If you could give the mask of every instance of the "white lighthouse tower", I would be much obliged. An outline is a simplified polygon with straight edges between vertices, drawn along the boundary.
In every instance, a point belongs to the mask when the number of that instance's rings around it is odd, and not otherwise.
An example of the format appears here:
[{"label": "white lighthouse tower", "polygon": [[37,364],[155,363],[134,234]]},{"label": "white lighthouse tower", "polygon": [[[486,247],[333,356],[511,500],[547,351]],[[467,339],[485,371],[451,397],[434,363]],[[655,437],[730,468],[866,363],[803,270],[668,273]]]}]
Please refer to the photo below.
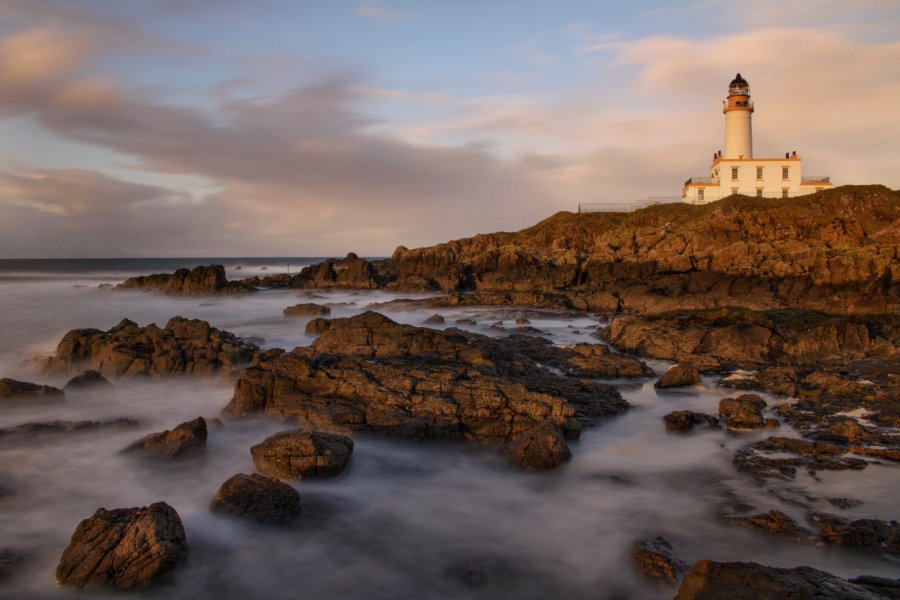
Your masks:
[{"label": "white lighthouse tower", "polygon": [[738,73],[729,85],[727,97],[723,104],[723,112],[725,116],[725,149],[714,152],[709,176],[691,177],[685,182],[682,192],[682,201],[694,204],[704,204],[736,194],[759,197],[778,197],[785,198],[809,194],[832,187],[829,177],[807,177],[801,175],[802,161],[795,151],[786,152],[783,158],[753,158],[751,116],[754,110],[750,95],[748,82]]},{"label": "white lighthouse tower", "polygon": [[726,120],[724,158],[729,159],[753,159],[752,148],[751,116],[754,111],[753,103],[750,99],[749,86],[747,81],[738,73],[735,78],[730,84],[728,97],[723,103],[723,110]]}]

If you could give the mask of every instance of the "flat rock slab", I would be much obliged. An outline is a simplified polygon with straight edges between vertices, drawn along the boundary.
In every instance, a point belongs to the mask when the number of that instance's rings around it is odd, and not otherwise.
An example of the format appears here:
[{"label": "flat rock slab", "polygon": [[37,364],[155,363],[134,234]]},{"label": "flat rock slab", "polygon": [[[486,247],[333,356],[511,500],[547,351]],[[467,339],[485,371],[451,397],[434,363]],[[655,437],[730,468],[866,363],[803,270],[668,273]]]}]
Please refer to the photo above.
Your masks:
[{"label": "flat rock slab", "polygon": [[345,469],[353,449],[353,441],[348,437],[343,435],[318,431],[306,428],[278,433],[251,448],[252,461],[262,473],[275,477],[292,480],[304,478],[336,476]]},{"label": "flat rock slab", "polygon": [[266,524],[281,524],[296,518],[301,512],[301,496],[294,488],[278,479],[254,473],[249,475],[237,474],[225,481],[216,493],[210,504],[210,509],[215,512],[237,516]]},{"label": "flat rock slab", "polygon": [[8,378],[2,378],[0,381],[0,398],[22,399],[29,398],[35,398],[56,399],[61,398],[65,395],[63,391],[55,387],[16,380]]},{"label": "flat rock slab", "polygon": [[790,569],[771,567],[753,563],[731,562],[716,562],[708,560],[702,560],[695,563],[682,582],[674,600],[758,600],[762,599],[807,600],[831,598],[846,600],[884,600],[883,596],[877,595],[860,586],[826,572],[803,566]]},{"label": "flat rock slab", "polygon": [[331,309],[327,306],[313,303],[302,303],[288,307],[283,310],[283,315],[286,317],[301,316],[311,316],[320,317],[329,315],[331,313]]},{"label": "flat rock slab", "polygon": [[182,522],[176,511],[165,502],[157,502],[147,507],[112,509],[98,509],[93,516],[80,522],[60,559],[56,574],[57,583],[84,589],[110,588],[127,589],[145,586],[155,582],[174,569],[184,557],[188,548]]}]

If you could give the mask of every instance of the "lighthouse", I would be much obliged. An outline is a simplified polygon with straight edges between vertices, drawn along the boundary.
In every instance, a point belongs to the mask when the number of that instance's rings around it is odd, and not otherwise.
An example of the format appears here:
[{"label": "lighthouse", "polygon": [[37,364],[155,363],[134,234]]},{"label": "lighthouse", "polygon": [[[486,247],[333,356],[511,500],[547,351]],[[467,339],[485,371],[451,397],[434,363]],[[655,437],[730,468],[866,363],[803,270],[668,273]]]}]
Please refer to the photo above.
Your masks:
[{"label": "lighthouse", "polygon": [[727,98],[723,103],[723,111],[726,121],[724,158],[729,159],[749,159],[753,158],[752,147],[751,115],[754,111],[754,107],[750,97],[748,82],[738,73],[729,85]]},{"label": "lighthouse", "polygon": [[802,161],[795,151],[786,151],[783,158],[757,158],[753,157],[751,118],[755,108],[750,97],[749,83],[738,73],[728,86],[728,95],[723,104],[723,112],[725,116],[725,149],[714,151],[709,176],[691,177],[684,183],[681,201],[693,204],[704,204],[737,194],[762,198],[785,198],[805,195],[833,187],[829,176],[801,176]]}]

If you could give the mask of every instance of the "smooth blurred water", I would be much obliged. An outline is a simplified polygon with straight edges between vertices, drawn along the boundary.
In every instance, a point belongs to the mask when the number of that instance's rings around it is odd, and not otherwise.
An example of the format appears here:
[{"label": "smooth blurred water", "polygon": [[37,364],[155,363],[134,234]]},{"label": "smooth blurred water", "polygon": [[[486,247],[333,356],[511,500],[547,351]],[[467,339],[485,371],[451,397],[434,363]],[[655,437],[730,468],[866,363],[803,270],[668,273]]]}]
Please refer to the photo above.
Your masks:
[{"label": "smooth blurred water", "polygon": [[[54,585],[55,566],[77,523],[98,509],[145,505],[162,499],[175,507],[184,521],[191,553],[170,584],[127,597],[174,598],[667,598],[674,594],[641,580],[633,572],[628,555],[634,539],[664,534],[684,559],[750,560],[777,566],[811,565],[843,576],[866,574],[900,577],[898,564],[873,555],[786,542],[717,521],[716,515],[728,492],[748,499],[762,511],[776,507],[803,522],[802,510],[771,497],[771,489],[803,488],[814,495],[862,499],[862,506],[838,513],[853,517],[897,518],[900,481],[896,467],[872,465],[863,471],[822,473],[760,488],[734,470],[731,460],[737,448],[770,434],[705,431],[684,435],[666,433],[660,419],[670,411],[685,408],[715,413],[718,401],[728,393],[709,382],[690,391],[657,395],[650,380],[617,383],[633,409],[586,432],[572,445],[573,461],[550,473],[525,473],[510,467],[497,448],[464,444],[407,442],[358,435],[349,470],[334,480],[297,482],[305,512],[295,527],[262,527],[211,514],[206,507],[218,486],[234,473],[254,471],[248,447],[290,425],[264,419],[230,421],[210,432],[207,452],[200,458],[165,464],[149,463],[118,452],[132,440],[196,417],[215,417],[231,398],[230,386],[220,381],[179,378],[163,381],[118,381],[113,389],[68,394],[63,402],[0,404],[0,428],[34,421],[136,418],[140,427],[71,433],[0,437],[0,545],[25,556],[12,578],[0,582],[0,598],[93,597]],[[303,333],[308,318],[283,318],[282,308],[300,302],[330,303],[335,317],[352,315],[398,295],[375,292],[276,291],[220,298],[177,297],[96,288],[152,269],[97,264],[83,269],[29,267],[27,278],[0,271],[0,376],[36,381],[41,379],[20,362],[37,353],[50,353],[66,330],[81,327],[109,328],[123,318],[163,325],[173,315],[205,319],[240,336],[262,338],[264,346],[290,348],[313,341]],[[509,328],[520,311],[500,308],[400,309],[380,309],[396,321],[419,324],[436,311],[446,318],[445,328],[466,317],[478,322],[466,328],[495,336],[506,335],[490,325],[500,319]],[[557,343],[596,342],[597,321],[589,316],[527,311],[530,322]],[[276,272],[288,262],[223,258],[231,278]]]}]

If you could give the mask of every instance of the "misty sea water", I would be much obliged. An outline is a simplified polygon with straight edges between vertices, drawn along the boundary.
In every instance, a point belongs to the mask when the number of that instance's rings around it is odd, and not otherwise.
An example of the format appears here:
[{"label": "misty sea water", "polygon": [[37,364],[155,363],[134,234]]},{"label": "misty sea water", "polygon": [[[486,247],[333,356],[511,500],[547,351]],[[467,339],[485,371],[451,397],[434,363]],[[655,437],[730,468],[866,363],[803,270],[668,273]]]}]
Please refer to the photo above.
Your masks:
[{"label": "misty sea water", "polygon": [[[735,471],[731,460],[738,449],[770,433],[713,430],[681,435],[665,432],[661,417],[680,408],[711,413],[729,392],[705,377],[701,386],[682,392],[656,393],[652,378],[613,382],[633,408],[592,428],[571,444],[573,461],[549,473],[526,473],[511,467],[497,447],[461,443],[411,442],[357,434],[349,469],[336,479],[293,483],[302,496],[303,513],[296,526],[264,527],[210,513],[207,506],[218,486],[233,474],[255,472],[248,448],[292,424],[269,419],[225,420],[223,427],[210,429],[207,452],[196,459],[163,464],[148,463],[119,452],[134,439],[200,416],[217,418],[231,396],[232,386],[222,379],[119,380],[109,389],[70,392],[61,403],[0,403],[0,429],[53,420],[137,419],[138,427],[52,434],[0,435],[0,545],[21,557],[13,574],[0,582],[0,598],[120,597],[118,593],[79,593],[55,586],[56,564],[78,522],[100,508],[132,507],[163,500],[176,508],[184,523],[190,548],[188,558],[166,584],[121,597],[180,599],[197,598],[670,598],[674,593],[645,582],[632,569],[629,553],[634,540],[663,535],[682,559],[748,560],[775,566],[809,565],[847,578],[863,574],[900,577],[899,563],[877,555],[789,542],[719,521],[719,509],[730,496],[745,498],[761,511],[776,508],[803,522],[803,509],[778,501],[772,493],[803,489],[819,497],[850,497],[862,503],[840,513],[849,518],[897,519],[900,482],[895,466],[872,464],[862,471],[826,472],[760,487]],[[215,263],[224,265],[230,279],[298,270],[319,258],[221,258],[211,259],[0,260],[0,376],[61,386],[65,379],[41,377],[26,361],[35,355],[50,354],[67,330],[88,327],[108,329],[123,319],[162,325],[174,315],[202,319],[268,348],[305,346],[315,339],[305,333],[306,318],[284,319],[282,309],[302,301],[332,305],[332,317],[352,316],[390,299],[424,296],[371,290],[268,290],[255,294],[215,297],[178,297],[105,287],[133,276]],[[377,309],[396,321],[418,325],[436,311],[447,319],[439,328],[459,326],[493,337],[507,334],[489,326],[496,321],[512,322],[518,310],[507,307],[401,308],[395,305]],[[555,344],[596,343],[601,321],[592,315],[541,310],[528,317]],[[668,363],[650,360],[649,365],[660,373]],[[779,435],[798,436],[785,425]],[[476,324],[456,325],[464,317]]]}]

